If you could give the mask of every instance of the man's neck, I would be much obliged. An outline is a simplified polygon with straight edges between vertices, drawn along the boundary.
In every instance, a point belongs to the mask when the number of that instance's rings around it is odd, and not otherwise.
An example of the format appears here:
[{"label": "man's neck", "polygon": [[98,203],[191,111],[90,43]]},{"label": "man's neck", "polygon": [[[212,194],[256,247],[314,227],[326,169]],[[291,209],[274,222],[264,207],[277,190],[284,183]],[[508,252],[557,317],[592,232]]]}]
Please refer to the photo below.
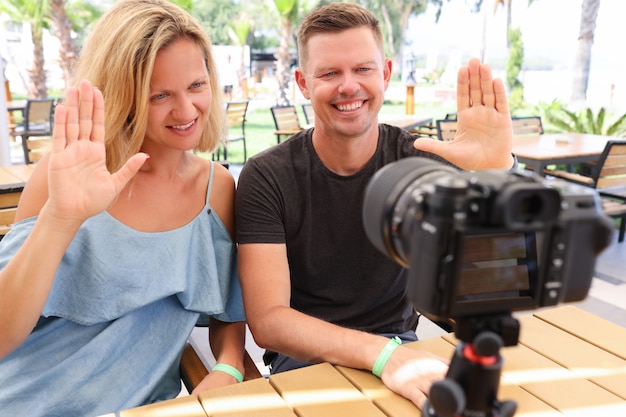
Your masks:
[{"label": "man's neck", "polygon": [[339,175],[346,176],[352,175],[358,172],[365,166],[375,153],[378,145],[378,124],[376,124],[363,135],[350,137],[325,135],[322,129],[315,128],[313,132],[313,146],[322,163],[330,170]]}]

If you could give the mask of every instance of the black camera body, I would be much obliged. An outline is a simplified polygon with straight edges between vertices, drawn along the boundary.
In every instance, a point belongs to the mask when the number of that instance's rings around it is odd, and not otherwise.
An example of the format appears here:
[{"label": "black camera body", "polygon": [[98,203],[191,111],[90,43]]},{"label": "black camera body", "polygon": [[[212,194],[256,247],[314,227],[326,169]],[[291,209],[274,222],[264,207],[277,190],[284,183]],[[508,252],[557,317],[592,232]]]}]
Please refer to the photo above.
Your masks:
[{"label": "black camera body", "polygon": [[597,255],[609,245],[614,227],[610,219],[602,213],[600,201],[595,190],[558,180],[549,180],[521,172],[499,171],[461,171],[430,159],[411,157],[389,164],[377,172],[366,189],[363,211],[364,227],[370,241],[381,251],[409,270],[407,294],[417,310],[434,320],[453,319],[523,310],[582,300],[587,296],[591,283]]}]

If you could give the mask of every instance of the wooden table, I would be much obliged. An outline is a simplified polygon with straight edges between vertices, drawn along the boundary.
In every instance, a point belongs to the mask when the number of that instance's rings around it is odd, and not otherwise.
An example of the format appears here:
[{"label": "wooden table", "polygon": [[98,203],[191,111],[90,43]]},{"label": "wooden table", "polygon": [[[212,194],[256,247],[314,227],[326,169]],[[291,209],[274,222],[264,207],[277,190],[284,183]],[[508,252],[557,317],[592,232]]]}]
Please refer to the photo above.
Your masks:
[{"label": "wooden table", "polygon": [[577,133],[563,133],[559,134],[548,134],[513,137],[513,151],[519,162],[528,165],[539,175],[544,175],[543,171],[548,165],[563,164],[571,165],[576,163],[596,161],[602,153],[607,141],[618,138],[607,136]]},{"label": "wooden table", "polygon": [[35,166],[31,164],[32,165],[13,165],[0,167],[0,193],[4,193],[16,191],[21,191],[30,177],[33,171]]},{"label": "wooden table", "polygon": [[[595,416],[626,417],[626,329],[573,306],[562,306],[520,316],[521,328],[520,344],[502,349],[504,366],[498,398],[502,400],[512,399],[518,402],[517,417]],[[297,417],[370,417],[420,417],[422,412],[410,402],[387,389],[380,380],[368,372],[325,363],[270,376],[269,380],[262,378],[201,393],[198,397],[187,396],[164,402],[122,411],[121,417],[191,416],[204,417]],[[451,357],[456,340],[451,333],[440,337],[431,338],[406,345],[411,348],[428,350],[444,357]]]},{"label": "wooden table", "polygon": [[399,127],[403,129],[408,130],[414,129],[418,127],[428,125],[432,123],[432,118],[416,115],[397,115],[383,114],[378,116],[378,122],[395,126]]},{"label": "wooden table", "polygon": [[27,101],[28,100],[17,100],[13,101],[10,101],[6,102],[7,111],[10,112],[19,111],[23,113],[26,107]]}]

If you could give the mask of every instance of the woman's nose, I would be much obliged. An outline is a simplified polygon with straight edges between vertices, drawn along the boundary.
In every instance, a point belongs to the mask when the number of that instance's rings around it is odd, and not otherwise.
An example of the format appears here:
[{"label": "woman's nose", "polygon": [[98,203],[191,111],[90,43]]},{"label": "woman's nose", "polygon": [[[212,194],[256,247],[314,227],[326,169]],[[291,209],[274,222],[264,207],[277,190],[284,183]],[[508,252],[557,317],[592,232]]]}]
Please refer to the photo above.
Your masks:
[{"label": "woman's nose", "polygon": [[194,118],[196,113],[196,109],[192,97],[184,94],[177,97],[175,105],[173,111],[174,116],[179,119],[183,121],[187,121]]}]

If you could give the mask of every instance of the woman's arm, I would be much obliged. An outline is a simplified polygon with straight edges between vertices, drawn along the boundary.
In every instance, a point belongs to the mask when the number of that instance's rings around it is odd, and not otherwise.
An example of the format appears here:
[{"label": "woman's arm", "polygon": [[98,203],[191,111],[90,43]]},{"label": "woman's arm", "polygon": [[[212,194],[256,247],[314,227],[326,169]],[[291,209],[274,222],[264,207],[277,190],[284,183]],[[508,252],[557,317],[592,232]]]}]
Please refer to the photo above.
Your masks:
[{"label": "woman's arm", "polygon": [[104,103],[101,92],[84,81],[79,88],[68,89],[66,105],[58,105],[56,109],[51,154],[45,159],[40,161],[20,200],[16,220],[39,215],[32,231],[20,248],[0,273],[0,358],[4,357],[20,345],[28,336],[38,320],[46,301],[60,262],[67,248],[81,224],[88,218],[106,209],[148,157],[144,153],[133,156],[120,171],[114,174],[109,173],[105,161],[104,134]]}]

